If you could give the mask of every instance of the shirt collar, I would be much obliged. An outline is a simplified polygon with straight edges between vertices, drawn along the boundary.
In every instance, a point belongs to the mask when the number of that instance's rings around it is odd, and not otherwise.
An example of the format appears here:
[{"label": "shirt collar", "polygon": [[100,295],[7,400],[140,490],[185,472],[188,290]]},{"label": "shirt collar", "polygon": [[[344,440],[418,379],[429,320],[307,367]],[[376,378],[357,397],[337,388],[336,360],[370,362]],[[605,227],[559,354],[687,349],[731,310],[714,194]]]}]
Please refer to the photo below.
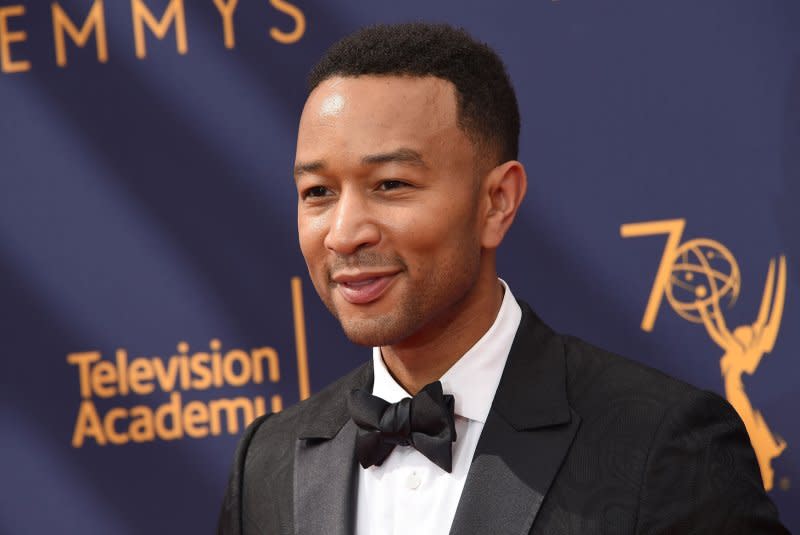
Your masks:
[{"label": "shirt collar", "polygon": [[[499,279],[504,289],[504,296],[498,315],[490,328],[440,379],[445,394],[452,394],[455,398],[455,414],[478,422],[485,423],[522,315],[520,307],[505,281]],[[383,361],[379,347],[373,347],[374,384],[372,393],[390,403],[394,403],[411,395],[394,380]]]}]

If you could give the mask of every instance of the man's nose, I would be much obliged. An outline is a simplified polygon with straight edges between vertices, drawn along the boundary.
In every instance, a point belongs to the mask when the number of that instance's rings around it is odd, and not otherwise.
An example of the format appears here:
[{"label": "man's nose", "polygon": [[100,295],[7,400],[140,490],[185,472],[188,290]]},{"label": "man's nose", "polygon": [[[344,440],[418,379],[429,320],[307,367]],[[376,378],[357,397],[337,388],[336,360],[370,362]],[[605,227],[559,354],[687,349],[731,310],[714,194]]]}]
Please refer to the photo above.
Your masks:
[{"label": "man's nose", "polygon": [[323,244],[331,251],[344,255],[355,253],[358,249],[376,244],[380,239],[380,232],[375,217],[377,217],[370,208],[369,202],[361,192],[350,190],[344,190],[337,202],[329,229]]}]

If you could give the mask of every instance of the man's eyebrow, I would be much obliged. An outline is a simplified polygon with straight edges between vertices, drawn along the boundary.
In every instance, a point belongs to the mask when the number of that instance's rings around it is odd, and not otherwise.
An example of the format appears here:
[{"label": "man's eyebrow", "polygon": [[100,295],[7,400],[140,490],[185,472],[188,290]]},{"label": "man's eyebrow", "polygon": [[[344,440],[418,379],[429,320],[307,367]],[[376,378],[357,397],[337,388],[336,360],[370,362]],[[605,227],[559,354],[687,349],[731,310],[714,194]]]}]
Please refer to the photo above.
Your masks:
[{"label": "man's eyebrow", "polygon": [[390,152],[381,153],[364,156],[362,159],[362,164],[369,164],[373,165],[378,164],[396,162],[409,164],[414,166],[427,167],[427,165],[419,152],[408,148],[401,148]]},{"label": "man's eyebrow", "polygon": [[[393,151],[382,153],[378,153],[365,156],[361,159],[361,163],[367,165],[373,165],[396,162],[426,168],[427,165],[419,152],[408,148],[401,148]],[[325,169],[326,165],[325,160],[317,160],[309,162],[299,162],[294,165],[294,175],[295,179],[307,173],[316,173]]]},{"label": "man's eyebrow", "polygon": [[325,168],[325,162],[322,160],[318,160],[310,162],[303,163],[305,162],[296,163],[294,167],[294,177],[297,178],[306,173],[314,173],[319,171]]}]

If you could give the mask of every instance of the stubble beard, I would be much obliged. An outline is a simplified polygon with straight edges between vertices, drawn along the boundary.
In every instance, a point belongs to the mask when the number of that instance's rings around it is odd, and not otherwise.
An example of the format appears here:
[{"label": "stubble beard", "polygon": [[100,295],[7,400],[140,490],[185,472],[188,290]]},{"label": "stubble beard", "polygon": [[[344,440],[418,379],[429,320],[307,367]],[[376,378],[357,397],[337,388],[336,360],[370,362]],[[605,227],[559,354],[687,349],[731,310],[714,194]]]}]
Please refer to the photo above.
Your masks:
[{"label": "stubble beard", "polygon": [[[445,276],[436,276],[419,287],[407,288],[400,301],[389,312],[373,317],[363,317],[345,316],[339,312],[333,298],[335,287],[330,285],[325,295],[320,293],[324,304],[339,322],[347,338],[357,345],[375,347],[396,345],[406,341],[432,323],[459,308],[461,303],[477,283],[480,269],[479,262],[475,262],[473,266],[445,266],[437,273],[445,273]],[[455,273],[461,276],[450,276]]]},{"label": "stubble beard", "polygon": [[319,292],[321,298],[326,307],[340,324],[346,337],[352,342],[358,345],[373,347],[393,344],[401,341],[414,331],[416,326],[421,322],[422,316],[419,305],[416,300],[407,295],[403,297],[403,301],[397,304],[390,312],[369,317],[357,317],[353,315],[340,313],[335,302],[334,295],[337,290],[335,284],[329,284],[325,292]]}]

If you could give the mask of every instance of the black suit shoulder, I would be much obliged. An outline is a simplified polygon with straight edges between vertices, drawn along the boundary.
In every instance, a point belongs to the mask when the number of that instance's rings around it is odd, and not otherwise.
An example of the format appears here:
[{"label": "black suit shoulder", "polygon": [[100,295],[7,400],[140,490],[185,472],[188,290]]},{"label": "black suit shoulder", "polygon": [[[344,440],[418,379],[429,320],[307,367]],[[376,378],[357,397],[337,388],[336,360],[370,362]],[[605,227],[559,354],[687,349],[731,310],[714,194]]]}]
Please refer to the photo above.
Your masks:
[{"label": "black suit shoulder", "polygon": [[777,520],[777,511],[764,491],[757,462],[742,421],[727,401],[715,393],[702,390],[642,364],[596,347],[575,337],[556,335],[563,342],[567,380],[567,394],[571,408],[582,420],[574,442],[541,510],[537,526],[559,527],[561,533],[786,533]]},{"label": "black suit shoulder", "polygon": [[634,404],[645,410],[657,413],[700,393],[698,388],[641,363],[602,349],[573,336],[559,335],[564,345],[566,362],[568,395],[572,406],[580,413],[582,409],[589,410],[600,401],[612,404]]},{"label": "black suit shoulder", "polygon": [[[567,392],[571,407],[586,421],[592,425],[605,424],[609,433],[625,430],[625,434],[645,443],[693,412],[707,412],[708,418],[714,421],[724,421],[726,425],[744,428],[742,421],[729,402],[716,393],[701,389],[641,363],[602,349],[575,337],[569,336],[560,336],[564,343],[567,372]],[[694,418],[688,418],[694,423]]]}]

